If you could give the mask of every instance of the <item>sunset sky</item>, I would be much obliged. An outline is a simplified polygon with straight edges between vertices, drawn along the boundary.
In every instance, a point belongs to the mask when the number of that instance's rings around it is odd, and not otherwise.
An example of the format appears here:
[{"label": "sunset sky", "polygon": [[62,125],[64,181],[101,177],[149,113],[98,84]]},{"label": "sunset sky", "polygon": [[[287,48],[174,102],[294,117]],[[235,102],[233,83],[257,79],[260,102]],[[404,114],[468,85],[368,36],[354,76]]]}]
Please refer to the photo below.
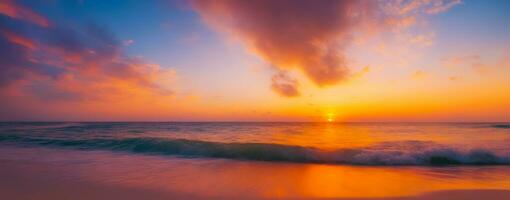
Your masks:
[{"label": "sunset sky", "polygon": [[30,120],[43,121],[328,121],[462,121],[510,121],[510,0],[469,0],[365,1],[249,0],[245,1],[225,0],[214,1],[114,0],[51,0],[31,1],[0,0],[0,121]]}]

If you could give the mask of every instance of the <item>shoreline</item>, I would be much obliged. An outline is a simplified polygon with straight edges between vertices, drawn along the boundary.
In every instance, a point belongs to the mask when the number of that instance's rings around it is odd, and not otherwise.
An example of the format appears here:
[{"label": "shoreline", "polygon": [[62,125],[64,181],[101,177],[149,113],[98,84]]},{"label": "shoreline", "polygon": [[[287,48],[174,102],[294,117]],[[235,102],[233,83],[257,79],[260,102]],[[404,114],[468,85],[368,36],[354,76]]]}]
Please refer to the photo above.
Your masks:
[{"label": "shoreline", "polygon": [[497,177],[510,170],[506,167],[423,168],[360,167],[305,164],[250,162],[244,162],[216,159],[184,159],[155,156],[133,155],[100,151],[61,150],[42,148],[16,148],[3,146],[0,150],[0,194],[7,199],[17,200],[40,199],[156,199],[323,199],[354,200],[448,200],[446,199],[472,200],[485,198],[499,200],[510,199],[510,186],[505,177]]},{"label": "shoreline", "polygon": [[[3,198],[14,200],[26,200],[37,199],[41,200],[64,199],[86,200],[95,199],[122,199],[126,200],[145,199],[159,200],[170,199],[182,200],[187,199],[193,200],[210,199],[238,199],[238,197],[222,197],[200,196],[164,190],[157,190],[96,183],[80,180],[68,180],[62,179],[56,174],[42,174],[36,171],[32,171],[24,169],[20,165],[26,166],[26,164],[12,162],[8,163],[2,162],[0,166],[0,193]],[[494,200],[504,200],[510,198],[510,190],[448,190],[444,191],[437,191],[414,196],[399,197],[363,198],[278,198],[275,199],[301,199],[362,200],[467,200],[478,200],[484,198]],[[243,199],[273,199],[271,198],[248,197],[244,195]]]}]

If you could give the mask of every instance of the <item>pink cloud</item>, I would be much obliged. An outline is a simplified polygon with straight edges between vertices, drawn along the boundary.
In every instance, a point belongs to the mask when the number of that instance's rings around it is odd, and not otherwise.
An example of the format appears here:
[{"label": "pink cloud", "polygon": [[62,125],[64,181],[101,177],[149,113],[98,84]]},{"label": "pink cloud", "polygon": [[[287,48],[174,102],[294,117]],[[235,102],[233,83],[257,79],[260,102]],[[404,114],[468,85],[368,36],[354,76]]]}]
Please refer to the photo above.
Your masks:
[{"label": "pink cloud", "polygon": [[[76,102],[100,99],[110,101],[115,99],[133,97],[137,95],[154,96],[171,96],[172,92],[169,87],[159,83],[163,75],[175,79],[175,72],[170,69],[165,69],[143,60],[126,55],[123,51],[123,42],[119,40],[104,27],[91,24],[87,26],[69,26],[58,21],[53,21],[51,26],[47,26],[49,23],[47,19],[39,15],[35,15],[33,11],[17,4],[12,1],[1,2],[0,15],[5,15],[11,17],[2,19],[10,23],[0,23],[0,93],[6,98],[13,94],[48,101],[71,101]],[[28,34],[30,30],[39,34]],[[34,22],[38,26],[33,26]]]},{"label": "pink cloud", "polygon": [[300,96],[300,93],[298,89],[299,85],[296,79],[293,78],[289,76],[286,72],[282,71],[281,71],[271,77],[272,85],[271,83],[271,88],[278,94],[285,97],[295,97]]},{"label": "pink cloud", "polygon": [[17,19],[28,21],[37,25],[44,27],[48,27],[50,24],[49,20],[33,11],[32,10],[21,5],[16,3],[15,0],[4,0],[0,1],[0,14],[1,14]]},{"label": "pink cloud", "polygon": [[461,67],[470,67],[478,73],[486,73],[489,67],[483,61],[480,55],[467,55],[465,56],[456,56],[448,58],[443,58],[441,61],[443,66],[446,67],[452,68]]}]

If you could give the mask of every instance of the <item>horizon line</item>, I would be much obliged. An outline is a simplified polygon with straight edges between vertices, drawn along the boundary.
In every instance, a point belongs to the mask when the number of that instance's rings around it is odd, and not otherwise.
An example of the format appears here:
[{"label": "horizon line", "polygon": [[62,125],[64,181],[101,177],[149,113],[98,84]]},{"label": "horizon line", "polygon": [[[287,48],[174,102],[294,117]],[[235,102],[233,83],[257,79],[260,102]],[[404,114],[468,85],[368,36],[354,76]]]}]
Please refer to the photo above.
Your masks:
[{"label": "horizon line", "polygon": [[325,121],[237,121],[233,120],[217,121],[210,121],[204,120],[196,121],[166,120],[86,120],[82,121],[48,120],[15,120],[11,121],[7,120],[0,120],[0,123],[333,123],[337,124],[342,123],[510,123],[510,121],[335,121],[331,122]]}]

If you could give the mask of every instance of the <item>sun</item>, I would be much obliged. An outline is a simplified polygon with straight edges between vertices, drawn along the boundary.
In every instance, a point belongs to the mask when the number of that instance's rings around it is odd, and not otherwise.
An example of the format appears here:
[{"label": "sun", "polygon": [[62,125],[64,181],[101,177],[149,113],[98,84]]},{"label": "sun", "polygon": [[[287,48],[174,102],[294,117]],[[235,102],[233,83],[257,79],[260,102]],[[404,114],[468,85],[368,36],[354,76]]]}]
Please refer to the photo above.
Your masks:
[{"label": "sun", "polygon": [[329,122],[333,122],[334,120],[334,114],[332,113],[328,113],[327,116],[327,121]]}]

